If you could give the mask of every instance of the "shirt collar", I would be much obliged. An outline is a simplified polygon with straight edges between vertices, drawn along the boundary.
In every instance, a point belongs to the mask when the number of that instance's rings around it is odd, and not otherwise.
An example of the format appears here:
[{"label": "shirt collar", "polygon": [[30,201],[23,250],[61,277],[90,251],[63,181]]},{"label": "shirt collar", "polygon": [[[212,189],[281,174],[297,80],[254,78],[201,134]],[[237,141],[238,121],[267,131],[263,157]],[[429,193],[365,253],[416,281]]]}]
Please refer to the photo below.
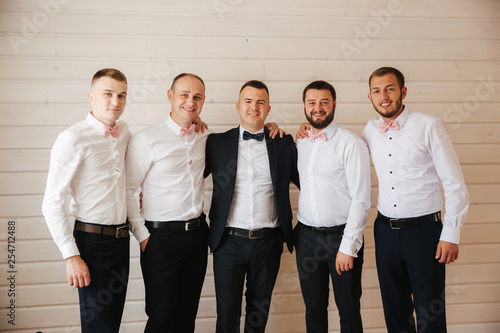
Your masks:
[{"label": "shirt collar", "polygon": [[180,132],[180,131],[182,127],[177,124],[171,117],[170,113],[169,113],[166,119],[166,124],[173,133],[177,136],[179,136]]},{"label": "shirt collar", "polygon": [[[394,120],[398,125],[400,129],[402,128],[408,119],[410,115],[411,112],[405,106],[401,114]],[[379,121],[384,122],[386,121],[381,117],[380,116]]]},{"label": "shirt collar", "polygon": [[331,120],[333,121],[325,128],[321,130],[325,135],[328,141],[329,140],[335,135],[335,134],[338,128],[338,125],[335,120]]},{"label": "shirt collar", "polygon": [[102,133],[104,133],[105,129],[105,124],[103,123],[93,116],[91,112],[90,111],[87,115],[86,120],[88,124],[99,132]]},{"label": "shirt collar", "polygon": [[248,132],[254,134],[260,133],[264,133],[264,128],[263,128],[260,130],[256,132],[252,132],[244,129],[241,125],[240,123],[239,130],[239,134],[240,140],[243,140],[243,132],[247,131]]}]

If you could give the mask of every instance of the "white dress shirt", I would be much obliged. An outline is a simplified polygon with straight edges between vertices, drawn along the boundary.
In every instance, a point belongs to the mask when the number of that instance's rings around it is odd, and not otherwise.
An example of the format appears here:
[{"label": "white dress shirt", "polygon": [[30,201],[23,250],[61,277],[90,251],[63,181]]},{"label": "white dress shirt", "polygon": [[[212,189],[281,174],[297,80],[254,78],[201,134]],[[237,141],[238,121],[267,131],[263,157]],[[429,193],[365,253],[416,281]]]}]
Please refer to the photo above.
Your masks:
[{"label": "white dress shirt", "polygon": [[117,225],[125,223],[127,217],[125,187],[125,154],[131,134],[126,123],[118,120],[117,125],[121,125],[122,129],[119,138],[115,138],[111,135],[104,137],[105,125],[89,113],[86,119],[72,126],[59,134],[52,149],[46,189],[43,201],[42,210],[51,234],[65,259],[80,254],[72,234],[73,230],[73,221],[70,222],[66,209],[67,195],[71,196],[69,208],[72,215],[77,219],[84,222],[111,225]]},{"label": "white dress shirt", "polygon": [[[272,182],[266,140],[259,141],[254,139],[247,140],[243,140],[243,132],[245,131],[241,125],[240,128],[238,148],[237,169],[234,193],[228,217],[227,226],[250,230],[264,228],[274,228],[278,226],[278,214]],[[263,130],[254,133],[263,133]]]},{"label": "white dress shirt", "polygon": [[[200,134],[194,133],[190,135],[186,134],[180,139],[179,134],[182,126],[177,125],[169,115],[165,122],[156,125],[139,132],[132,137],[127,153],[126,165],[127,169],[127,187],[128,217],[130,222],[134,222],[132,230],[139,243],[149,237],[149,232],[145,226],[145,220],[154,221],[186,221],[200,216],[203,210],[204,194],[204,183],[205,151],[206,141],[210,131]],[[135,194],[140,186],[143,196],[142,201],[143,207],[140,211]]]},{"label": "white dress shirt", "polygon": [[458,244],[460,236],[460,229],[463,225],[469,205],[467,190],[458,160],[446,127],[441,120],[424,114],[412,112],[406,109],[396,119],[400,131],[391,129],[382,134],[377,123],[383,119],[369,121],[363,132],[363,139],[367,142],[379,181],[379,193],[377,201],[377,207],[380,213],[390,218],[404,218],[417,217],[437,212],[442,209],[443,203],[441,192],[442,186],[444,190],[446,209],[443,221],[443,228],[440,238],[441,240]]},{"label": "white dress shirt", "polygon": [[298,219],[301,223],[313,227],[330,227],[346,224],[339,251],[350,256],[357,257],[357,253],[363,244],[363,234],[370,205],[370,193],[371,189],[370,176],[370,163],[368,150],[364,142],[358,137],[340,126],[333,120],[332,123],[322,130],[328,140],[323,141],[318,138],[313,140],[305,139],[297,140],[298,158],[298,168],[301,185],[298,204]]}]

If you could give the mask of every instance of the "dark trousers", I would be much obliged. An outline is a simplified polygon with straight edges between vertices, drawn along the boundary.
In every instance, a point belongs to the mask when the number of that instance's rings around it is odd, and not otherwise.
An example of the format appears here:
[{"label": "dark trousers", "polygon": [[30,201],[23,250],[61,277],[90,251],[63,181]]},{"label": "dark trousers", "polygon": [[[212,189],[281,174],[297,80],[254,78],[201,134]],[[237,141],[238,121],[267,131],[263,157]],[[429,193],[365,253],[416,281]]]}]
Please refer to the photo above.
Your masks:
[{"label": "dark trousers", "polygon": [[129,272],[130,237],[118,238],[75,230],[73,234],[82,258],[89,268],[91,282],[88,287],[78,288],[79,293],[81,322],[82,332],[87,333],[101,332],[106,333],[118,333],[125,303]]},{"label": "dark trousers", "polygon": [[267,322],[271,301],[272,292],[274,287],[279,269],[281,256],[283,249],[283,238],[278,228],[268,236],[258,239],[250,239],[237,236],[225,235],[223,240],[213,254],[217,309],[217,316],[216,333],[235,333],[240,332],[240,323],[243,289],[246,275],[246,304],[245,327],[244,332],[251,333],[264,333]]},{"label": "dark trousers", "polygon": [[149,228],[150,237],[144,252],[141,253],[141,265],[145,287],[146,301],[146,313],[149,317],[146,325],[145,332],[163,333],[194,332],[196,315],[206,271],[208,248],[208,227],[204,217],[199,228],[190,231]]},{"label": "dark trousers", "polygon": [[362,246],[354,260],[354,268],[339,275],[336,270],[335,263],[343,232],[328,234],[318,234],[309,229],[299,222],[294,230],[294,238],[297,264],[302,293],[306,309],[306,325],[308,333],[328,333],[329,278],[331,277],[335,301],[339,312],[341,333],[351,332],[355,333],[364,332],[360,313],[360,300],[362,292],[361,281],[364,247]]},{"label": "dark trousers", "polygon": [[[446,333],[445,300],[445,264],[441,264],[434,258],[442,229],[442,223],[438,222],[396,230],[376,219],[374,227],[376,262],[387,328],[389,333],[413,332]],[[417,327],[413,314],[414,309],[417,317]]]}]

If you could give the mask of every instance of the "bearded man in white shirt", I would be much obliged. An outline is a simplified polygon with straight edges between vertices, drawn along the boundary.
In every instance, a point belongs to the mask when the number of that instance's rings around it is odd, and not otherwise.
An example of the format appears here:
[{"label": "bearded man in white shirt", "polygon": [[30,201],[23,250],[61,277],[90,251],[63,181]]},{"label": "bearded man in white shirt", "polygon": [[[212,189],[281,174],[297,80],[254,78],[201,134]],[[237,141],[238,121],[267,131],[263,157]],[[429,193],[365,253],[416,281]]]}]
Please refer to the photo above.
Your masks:
[{"label": "bearded man in white shirt", "polygon": [[370,205],[370,164],[368,150],[364,142],[359,137],[335,123],[336,95],[334,87],[325,81],[313,81],[303,91],[304,112],[311,126],[307,137],[297,141],[298,157],[298,168],[301,186],[298,204],[298,223],[294,229],[294,240],[296,251],[296,258],[303,297],[306,307],[306,317],[307,333],[328,333],[329,276],[331,276],[335,299],[339,312],[341,333],[363,331],[360,309],[362,263],[363,265],[363,234]]},{"label": "bearded man in white shirt", "polygon": [[[368,96],[381,118],[369,121],[363,132],[363,138],[367,143],[378,178],[379,188],[377,203],[378,214],[374,227],[377,269],[388,333],[403,332],[446,332],[445,299],[445,265],[458,259],[460,230],[464,223],[468,206],[468,194],[459,163],[446,127],[440,119],[408,110],[402,102],[407,94],[403,74],[393,67],[382,67],[373,72],[369,80],[370,92]],[[443,203],[441,193],[443,187],[446,211],[442,222],[440,213]],[[417,316],[416,325],[413,310]]]},{"label": "bearded man in white shirt", "polygon": [[[125,190],[125,154],[131,134],[126,123],[118,120],[125,108],[127,93],[127,79],[119,70],[106,68],[99,71],[94,75],[88,97],[93,107],[86,119],[60,133],[52,149],[47,184],[42,209],[49,229],[67,264],[67,277],[70,285],[78,288],[80,301],[81,328],[83,332],[118,332],[124,307],[129,271],[129,228],[126,223],[127,217]],[[66,211],[66,198],[71,195],[70,211],[76,220],[73,226]]]}]

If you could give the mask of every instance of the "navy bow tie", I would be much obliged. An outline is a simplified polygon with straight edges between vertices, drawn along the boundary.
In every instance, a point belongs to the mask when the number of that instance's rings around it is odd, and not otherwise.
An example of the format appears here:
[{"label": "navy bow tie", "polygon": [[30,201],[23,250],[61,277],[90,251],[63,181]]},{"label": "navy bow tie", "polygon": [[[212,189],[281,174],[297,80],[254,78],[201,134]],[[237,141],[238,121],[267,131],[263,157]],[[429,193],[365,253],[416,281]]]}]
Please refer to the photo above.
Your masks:
[{"label": "navy bow tie", "polygon": [[253,134],[247,131],[244,131],[243,135],[243,139],[245,140],[254,139],[260,141],[262,141],[264,138],[264,133],[260,132],[262,133]]}]

